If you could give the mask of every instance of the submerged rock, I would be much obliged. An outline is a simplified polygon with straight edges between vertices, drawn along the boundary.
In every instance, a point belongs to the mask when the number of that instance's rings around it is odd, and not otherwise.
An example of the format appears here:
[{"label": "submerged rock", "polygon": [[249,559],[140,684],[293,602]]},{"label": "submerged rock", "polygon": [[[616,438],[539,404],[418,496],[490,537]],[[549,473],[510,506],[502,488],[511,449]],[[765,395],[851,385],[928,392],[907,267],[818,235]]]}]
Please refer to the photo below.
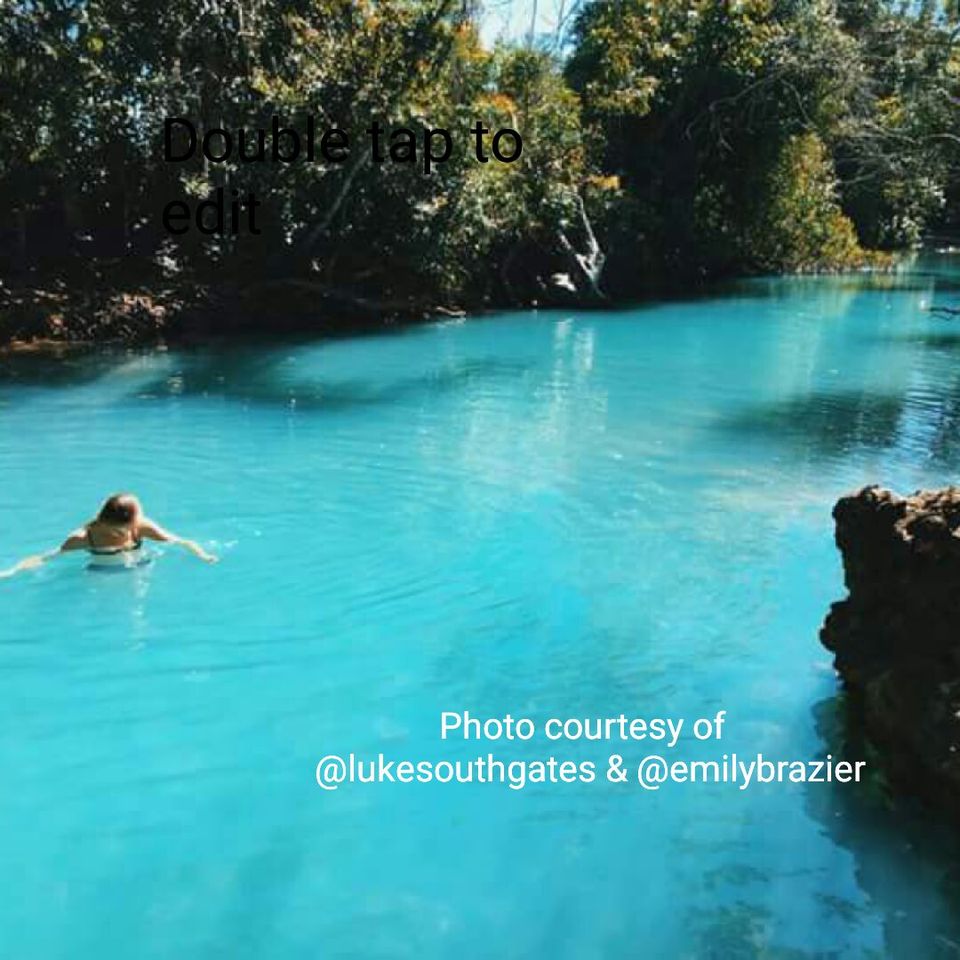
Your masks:
[{"label": "submerged rock", "polygon": [[848,598],[833,604],[820,633],[822,643],[835,654],[835,665],[849,694],[851,717],[874,747],[892,785],[935,804],[960,821],[960,488],[923,492],[904,498],[878,487],[868,487],[839,500],[833,512],[836,523],[836,543],[842,554]]}]

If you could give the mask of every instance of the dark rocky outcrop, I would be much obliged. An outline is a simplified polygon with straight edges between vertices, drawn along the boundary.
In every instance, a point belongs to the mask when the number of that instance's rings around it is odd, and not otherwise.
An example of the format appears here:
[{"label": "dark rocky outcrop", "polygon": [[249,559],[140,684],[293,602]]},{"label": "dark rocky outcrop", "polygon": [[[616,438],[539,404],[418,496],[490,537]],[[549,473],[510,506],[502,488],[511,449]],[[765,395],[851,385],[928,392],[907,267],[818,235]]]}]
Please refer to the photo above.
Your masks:
[{"label": "dark rocky outcrop", "polygon": [[833,605],[821,631],[822,643],[835,654],[835,664],[848,692],[851,719],[874,748],[893,787],[927,799],[960,821],[960,488],[923,492],[904,498],[878,487],[868,487],[839,501],[834,510],[837,544],[842,554],[848,598]]}]

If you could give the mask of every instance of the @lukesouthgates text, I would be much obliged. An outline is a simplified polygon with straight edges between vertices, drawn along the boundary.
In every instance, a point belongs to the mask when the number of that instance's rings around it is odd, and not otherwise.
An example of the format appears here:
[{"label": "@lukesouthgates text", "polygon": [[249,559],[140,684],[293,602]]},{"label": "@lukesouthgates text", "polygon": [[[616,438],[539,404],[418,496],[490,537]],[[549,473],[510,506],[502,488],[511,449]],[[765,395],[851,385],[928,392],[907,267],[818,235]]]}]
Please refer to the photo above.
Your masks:
[{"label": "@lukesouthgates text", "polygon": [[[554,716],[539,722],[527,717],[476,718],[467,711],[445,711],[440,714],[439,740],[498,744],[543,742],[544,756],[518,758],[492,751],[455,759],[330,752],[321,758],[315,768],[316,784],[325,791],[336,791],[342,787],[382,784],[492,784],[520,792],[530,785],[599,783],[657,791],[663,786],[721,784],[743,791],[762,784],[831,783],[860,783],[865,775],[866,761],[834,758],[832,754],[814,758],[788,758],[764,756],[761,752],[742,754],[718,750],[715,757],[682,758],[676,755],[688,743],[723,742],[728,714],[723,709],[713,715],[694,717],[632,717],[625,715],[591,718]],[[623,744],[618,751],[602,752],[589,759],[558,755],[562,747],[585,743]]]}]

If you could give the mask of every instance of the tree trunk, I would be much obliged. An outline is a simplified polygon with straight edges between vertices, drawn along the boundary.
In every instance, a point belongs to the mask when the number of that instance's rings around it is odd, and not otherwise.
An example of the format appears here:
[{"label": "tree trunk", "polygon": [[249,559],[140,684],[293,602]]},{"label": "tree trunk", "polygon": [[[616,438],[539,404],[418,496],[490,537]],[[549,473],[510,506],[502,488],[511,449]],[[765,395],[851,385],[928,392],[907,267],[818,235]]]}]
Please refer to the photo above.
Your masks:
[{"label": "tree trunk", "polygon": [[581,290],[581,284],[585,283],[591,299],[605,300],[606,296],[599,285],[605,263],[606,256],[599,244],[593,230],[580,195],[574,194],[581,220],[587,248],[583,253],[578,252],[562,228],[557,230],[557,238],[569,262],[577,289]]}]

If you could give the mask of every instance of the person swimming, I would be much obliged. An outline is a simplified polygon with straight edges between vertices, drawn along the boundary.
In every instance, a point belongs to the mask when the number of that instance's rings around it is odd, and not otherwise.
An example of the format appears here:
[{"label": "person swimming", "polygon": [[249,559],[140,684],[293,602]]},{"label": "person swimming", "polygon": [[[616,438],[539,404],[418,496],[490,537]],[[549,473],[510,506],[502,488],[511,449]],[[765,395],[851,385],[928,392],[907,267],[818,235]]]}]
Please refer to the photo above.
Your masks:
[{"label": "person swimming", "polygon": [[23,570],[35,569],[60,554],[84,550],[91,556],[91,567],[133,567],[148,561],[143,545],[145,539],[181,546],[205,562],[214,563],[218,558],[206,551],[195,541],[175,535],[145,516],[138,498],[130,493],[120,493],[110,497],[104,502],[95,518],[71,533],[57,549],[28,557],[0,576],[9,576]]}]

